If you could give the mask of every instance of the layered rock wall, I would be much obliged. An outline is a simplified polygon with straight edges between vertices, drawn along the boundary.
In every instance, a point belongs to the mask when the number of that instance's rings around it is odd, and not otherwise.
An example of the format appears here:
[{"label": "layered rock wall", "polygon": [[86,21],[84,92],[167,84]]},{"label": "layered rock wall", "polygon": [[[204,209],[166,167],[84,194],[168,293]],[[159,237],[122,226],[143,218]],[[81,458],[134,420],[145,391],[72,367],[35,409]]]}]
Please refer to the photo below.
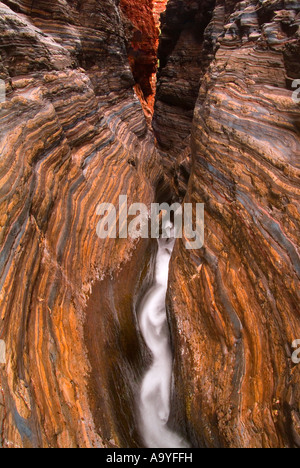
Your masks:
[{"label": "layered rock wall", "polygon": [[6,364],[0,364],[0,447],[139,447],[142,443],[137,427],[134,396],[149,356],[137,331],[135,311],[151,273],[151,246],[149,242],[123,239],[101,241],[96,234],[98,204],[105,201],[117,205],[119,194],[128,195],[128,203],[185,197],[186,202],[205,202],[205,244],[201,250],[187,251],[183,241],[177,240],[171,265],[168,307],[175,361],[172,423],[186,431],[187,438],[195,447],[300,447],[299,368],[291,362],[291,342],[300,338],[299,303],[299,156],[300,106],[292,100],[291,82],[299,77],[299,3],[292,0],[243,1],[204,0],[190,1],[170,0],[163,21],[160,51],[160,72],[154,125],[164,162],[162,167],[139,100],[132,89],[136,83],[128,59],[129,19],[135,32],[143,27],[119,9],[117,0],[55,1],[8,0],[0,3],[0,77],[6,84],[6,102],[0,104],[0,339],[6,343]]},{"label": "layered rock wall", "polygon": [[[214,57],[203,79],[194,114],[191,140],[192,170],[185,201],[205,203],[205,245],[200,251],[187,251],[181,241],[177,242],[171,267],[169,302],[175,353],[176,390],[174,394],[174,419],[183,426],[182,413],[186,412],[187,433],[195,446],[224,447],[300,447],[299,367],[291,361],[292,342],[300,336],[299,299],[300,260],[299,255],[300,218],[299,213],[300,107],[292,100],[291,81],[299,76],[299,45],[300,7],[298,2],[269,0],[263,2],[249,1],[238,4],[227,20],[221,1],[214,12],[223,11],[224,31],[218,38]],[[214,31],[211,23],[205,31]]]},{"label": "layered rock wall", "polygon": [[[96,213],[97,203],[106,202],[117,204],[119,194],[128,195],[128,201],[152,202],[158,173],[155,150],[140,103],[133,91],[134,80],[128,63],[123,25],[117,4],[114,0],[69,2],[62,0],[51,2],[22,0],[0,2],[0,78],[6,81],[7,100],[0,105],[0,223],[1,227],[0,242],[0,338],[6,342],[6,365],[0,365],[0,446],[5,447],[83,447],[135,445],[134,418],[128,409],[133,405],[128,380],[132,367],[127,345],[137,339],[132,306],[136,283],[144,268],[138,241],[102,241],[95,235],[99,217]],[[113,293],[116,273],[128,270],[128,264],[135,278],[125,290]],[[91,327],[108,331],[98,342],[89,339]],[[118,400],[124,414],[128,413],[123,426],[115,413]],[[115,360],[123,369],[114,383]],[[95,298],[104,283],[108,286],[95,304]],[[87,315],[85,330],[82,324]]]}]

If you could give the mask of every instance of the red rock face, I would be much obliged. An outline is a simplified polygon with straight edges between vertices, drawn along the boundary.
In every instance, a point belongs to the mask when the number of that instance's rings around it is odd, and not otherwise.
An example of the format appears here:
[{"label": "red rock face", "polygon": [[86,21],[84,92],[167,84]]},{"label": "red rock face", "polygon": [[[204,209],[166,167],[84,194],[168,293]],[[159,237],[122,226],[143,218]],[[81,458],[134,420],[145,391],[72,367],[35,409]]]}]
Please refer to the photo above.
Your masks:
[{"label": "red rock face", "polygon": [[169,0],[153,0],[153,10],[154,20],[157,28],[160,29],[161,23],[161,14],[165,12],[168,1]]},{"label": "red rock face", "polygon": [[155,23],[153,15],[153,4],[152,0],[142,0],[139,4],[138,10],[135,0],[121,0],[120,5],[126,19],[125,20],[127,40],[127,48],[129,60],[133,74],[138,87],[137,91],[142,101],[144,100],[150,109],[153,109],[155,92],[155,77],[157,65],[158,30]]},{"label": "red rock face", "polygon": [[167,0],[141,0],[137,9],[137,4],[135,0],[121,0],[120,5],[124,16],[124,20],[127,42],[127,49],[129,61],[136,83],[135,90],[139,98],[149,124],[151,124],[153,112],[156,91],[157,51],[159,42],[160,22],[161,15],[166,9]]}]

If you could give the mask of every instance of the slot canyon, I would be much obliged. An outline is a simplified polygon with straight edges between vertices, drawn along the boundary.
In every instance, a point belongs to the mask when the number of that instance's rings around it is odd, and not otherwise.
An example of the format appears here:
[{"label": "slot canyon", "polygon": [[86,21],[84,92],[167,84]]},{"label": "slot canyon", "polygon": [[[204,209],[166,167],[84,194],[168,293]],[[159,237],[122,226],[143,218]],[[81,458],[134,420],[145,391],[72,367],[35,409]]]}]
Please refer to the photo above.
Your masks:
[{"label": "slot canyon", "polygon": [[[300,0],[61,0],[4,0],[0,2],[0,79],[6,90],[0,101],[0,344],[0,448],[137,448],[164,446],[203,448],[300,448],[300,364],[293,360],[293,344],[300,336]],[[140,237],[99,238],[97,205],[104,203],[116,205],[125,194],[129,205],[140,202],[149,208],[154,203],[205,204],[204,247],[188,250],[184,238],[168,241],[173,247],[167,249],[164,241]],[[150,386],[157,383],[162,401],[147,400]],[[159,418],[159,433],[153,430]]]}]

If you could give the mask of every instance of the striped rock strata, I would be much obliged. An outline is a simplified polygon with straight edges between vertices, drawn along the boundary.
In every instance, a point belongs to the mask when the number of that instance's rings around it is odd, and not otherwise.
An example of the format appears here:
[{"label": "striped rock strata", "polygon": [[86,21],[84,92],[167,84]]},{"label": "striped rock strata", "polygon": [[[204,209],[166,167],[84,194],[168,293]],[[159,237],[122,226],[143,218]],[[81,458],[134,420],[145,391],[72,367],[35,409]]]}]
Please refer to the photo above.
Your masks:
[{"label": "striped rock strata", "polygon": [[[0,364],[0,447],[90,447],[136,445],[133,405],[128,379],[133,379],[132,360],[128,353],[128,343],[138,342],[133,319],[132,304],[137,285],[147,260],[146,245],[133,240],[101,241],[96,234],[96,227],[99,220],[95,210],[99,202],[117,203],[119,194],[127,194],[129,203],[136,200],[151,203],[159,173],[156,162],[156,151],[139,102],[132,89],[134,82],[127,58],[124,32],[116,2],[110,0],[69,2],[62,0],[54,2],[21,0],[0,2],[0,77],[6,81],[7,100],[0,106],[0,338],[6,342],[6,365]],[[89,338],[92,328],[102,327],[106,331],[97,343]],[[116,386],[127,388],[127,392],[114,393],[115,361],[121,367]],[[118,404],[126,416],[122,425],[115,411]],[[126,288],[115,290],[126,271]],[[102,297],[91,307],[100,289]],[[133,359],[140,359],[140,350]]]},{"label": "striped rock strata", "polygon": [[[179,240],[176,245],[171,266],[169,309],[176,358],[175,363],[174,421],[185,424],[189,438],[195,446],[216,447],[300,447],[300,368],[291,361],[292,342],[300,337],[299,298],[300,263],[299,250],[300,216],[299,210],[300,192],[299,181],[300,171],[300,106],[292,100],[291,81],[300,77],[299,62],[300,4],[295,1],[268,0],[263,2],[245,1],[237,5],[228,19],[223,4],[218,1],[214,14],[224,18],[224,30],[216,41],[215,56],[203,80],[195,109],[191,137],[192,169],[185,202],[205,202],[205,245],[200,251],[187,251]],[[215,26],[212,22],[207,31]]]}]

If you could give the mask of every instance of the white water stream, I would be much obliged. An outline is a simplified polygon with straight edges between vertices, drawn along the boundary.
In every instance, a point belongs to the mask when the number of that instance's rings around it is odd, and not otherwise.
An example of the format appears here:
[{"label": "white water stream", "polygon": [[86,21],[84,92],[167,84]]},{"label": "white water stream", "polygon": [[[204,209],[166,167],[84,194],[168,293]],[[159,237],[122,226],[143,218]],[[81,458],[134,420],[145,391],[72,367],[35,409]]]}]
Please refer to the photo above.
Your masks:
[{"label": "white water stream", "polygon": [[166,298],[169,270],[169,264],[174,244],[174,239],[159,239],[155,268],[155,274],[154,283],[146,293],[140,308],[139,319],[140,329],[145,341],[153,356],[153,362],[143,379],[140,394],[140,408],[141,430],[146,448],[188,448],[189,446],[184,439],[168,428],[167,424],[170,413],[170,399],[172,372],[172,356],[166,310]]}]

